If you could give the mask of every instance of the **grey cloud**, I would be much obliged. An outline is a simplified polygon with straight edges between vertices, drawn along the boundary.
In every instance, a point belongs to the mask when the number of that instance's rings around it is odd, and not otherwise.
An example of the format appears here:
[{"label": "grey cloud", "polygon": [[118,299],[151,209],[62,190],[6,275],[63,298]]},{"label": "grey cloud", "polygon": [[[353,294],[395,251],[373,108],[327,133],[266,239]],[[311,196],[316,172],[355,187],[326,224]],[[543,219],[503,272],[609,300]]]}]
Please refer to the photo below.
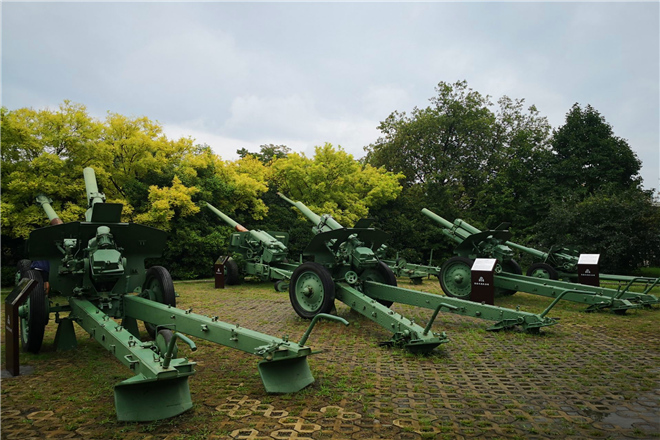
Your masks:
[{"label": "grey cloud", "polygon": [[591,104],[612,124],[616,135],[627,139],[642,160],[646,187],[658,187],[659,167],[659,4],[649,3],[9,3],[2,2],[2,103],[9,108],[55,106],[67,99],[85,104],[94,115],[104,116],[106,111],[145,116],[216,142],[224,157],[242,146],[287,142],[294,148],[309,151],[325,141],[342,145],[359,157],[363,146],[378,138],[377,124],[392,112],[427,106],[437,83],[466,79],[472,88],[495,99],[505,95],[534,104],[554,127],[561,125],[572,103]]}]

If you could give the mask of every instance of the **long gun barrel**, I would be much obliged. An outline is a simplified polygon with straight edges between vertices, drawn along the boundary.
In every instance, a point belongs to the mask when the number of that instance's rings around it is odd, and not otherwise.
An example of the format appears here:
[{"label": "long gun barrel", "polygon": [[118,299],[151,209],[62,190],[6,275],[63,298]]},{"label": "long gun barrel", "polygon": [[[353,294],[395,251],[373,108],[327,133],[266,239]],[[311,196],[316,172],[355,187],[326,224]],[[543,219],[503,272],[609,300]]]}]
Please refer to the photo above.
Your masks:
[{"label": "long gun barrel", "polygon": [[83,175],[86,189],[88,208],[91,208],[94,204],[99,203],[105,203],[105,196],[103,193],[99,192],[95,175],[94,168],[88,167],[83,170]]},{"label": "long gun barrel", "polygon": [[237,231],[240,232],[249,232],[248,229],[238,223],[207,202],[207,207],[223,220]]},{"label": "long gun barrel", "polygon": [[507,240],[505,244],[511,247],[532,255],[538,258],[545,259],[549,256],[549,254],[544,252],[515,243],[508,241]]},{"label": "long gun barrel", "polygon": [[565,249],[560,248],[555,251],[551,248],[550,252],[545,252],[508,241],[505,243],[511,247],[534,256],[544,261],[550,260],[559,267],[562,266],[566,269],[575,268],[578,263],[579,257],[575,255],[571,255],[570,253],[560,252]]},{"label": "long gun barrel", "polygon": [[442,230],[443,233],[454,240],[459,243],[463,242],[466,238],[473,234],[479,233],[481,231],[460,219],[456,219],[453,224],[447,220],[440,216],[425,208],[423,208],[421,212],[433,220],[439,223],[446,228]]},{"label": "long gun barrel", "polygon": [[283,199],[300,210],[306,217],[316,225],[318,232],[325,232],[333,230],[343,229],[343,226],[336,221],[331,216],[327,215],[320,216],[316,214],[301,202],[295,202],[282,194],[281,192],[276,193]]},{"label": "long gun barrel", "polygon": [[63,224],[63,221],[59,217],[52,207],[52,200],[47,197],[48,196],[42,195],[36,196],[36,203],[42,207],[49,219],[51,225],[56,225]]},{"label": "long gun barrel", "polygon": [[93,214],[94,210],[94,205],[98,203],[105,203],[105,196],[103,193],[99,192],[95,175],[94,168],[88,167],[83,170],[83,174],[86,190],[86,195],[88,204],[88,208],[85,215],[86,219],[88,222],[92,221]]},{"label": "long gun barrel", "polygon": [[240,232],[247,232],[255,239],[265,244],[266,246],[275,247],[285,251],[287,250],[286,246],[281,242],[266,232],[258,230],[249,230],[223,213],[219,210],[207,202],[207,207],[237,231]]}]

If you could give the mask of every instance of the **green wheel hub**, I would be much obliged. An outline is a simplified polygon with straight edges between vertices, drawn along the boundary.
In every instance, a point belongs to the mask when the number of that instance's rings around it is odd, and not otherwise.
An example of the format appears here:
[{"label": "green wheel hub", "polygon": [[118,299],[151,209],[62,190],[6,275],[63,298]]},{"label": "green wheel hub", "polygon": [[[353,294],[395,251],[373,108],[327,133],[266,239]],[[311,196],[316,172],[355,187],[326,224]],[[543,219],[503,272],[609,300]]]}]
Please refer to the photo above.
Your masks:
[{"label": "green wheel hub", "polygon": [[558,274],[556,270],[550,265],[545,263],[535,263],[530,266],[528,270],[526,275],[532,277],[543,279],[547,279],[554,280],[558,279]]},{"label": "green wheel hub", "polygon": [[550,279],[550,277],[549,273],[545,270],[541,268],[537,268],[531,272],[530,276],[543,279]]},{"label": "green wheel hub", "polygon": [[297,279],[295,286],[295,294],[299,304],[305,310],[310,312],[315,311],[320,307],[324,299],[324,288],[322,280],[320,279],[318,275],[312,272],[305,272]]},{"label": "green wheel hub", "polygon": [[314,262],[305,262],[293,271],[289,285],[289,298],[294,309],[299,316],[306,319],[310,319],[320,313],[328,313],[334,308],[335,290],[335,286],[331,274],[321,265]]},{"label": "green wheel hub", "polygon": [[440,276],[440,281],[442,288],[446,295],[462,299],[469,299],[471,291],[471,272],[472,260],[461,257],[453,257],[446,261],[443,265]]}]

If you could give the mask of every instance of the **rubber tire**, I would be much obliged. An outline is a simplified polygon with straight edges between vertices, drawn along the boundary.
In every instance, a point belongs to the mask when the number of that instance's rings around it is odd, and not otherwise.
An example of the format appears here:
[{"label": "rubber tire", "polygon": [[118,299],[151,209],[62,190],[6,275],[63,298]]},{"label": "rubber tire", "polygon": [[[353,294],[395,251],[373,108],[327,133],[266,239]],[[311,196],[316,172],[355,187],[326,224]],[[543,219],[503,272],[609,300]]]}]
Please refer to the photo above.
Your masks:
[{"label": "rubber tire", "polygon": [[[295,311],[301,318],[310,319],[320,313],[330,313],[334,307],[335,293],[335,284],[331,275],[325,267],[318,263],[312,262],[306,262],[297,267],[292,274],[289,286],[289,293],[290,301]],[[321,287],[322,292],[313,292],[320,294],[319,301],[315,302],[319,305],[314,308],[301,304],[296,291],[305,287],[305,283],[309,286],[310,282],[313,285],[309,287]]]},{"label": "rubber tire", "polygon": [[[448,296],[466,300],[470,300],[471,288],[471,268],[473,264],[473,260],[463,257],[456,256],[449,259],[442,264],[439,280],[441,286],[444,293]],[[449,271],[456,266],[467,266],[468,272],[468,278],[462,281],[467,284],[468,290],[468,294],[458,294],[452,290],[453,288],[449,286],[445,280],[448,271]]]},{"label": "rubber tire", "polygon": [[283,292],[287,290],[286,288],[280,287],[283,285],[287,283],[287,281],[285,280],[278,280],[274,282],[274,290],[277,292]]},{"label": "rubber tire", "polygon": [[[526,275],[530,277],[534,277],[543,279],[558,280],[559,276],[555,268],[546,263],[535,263],[530,266],[527,271]],[[534,275],[535,271],[537,273],[542,273],[547,276]]]},{"label": "rubber tire", "polygon": [[[156,302],[174,307],[176,306],[176,296],[171,276],[168,270],[161,266],[153,266],[147,270],[141,296]],[[150,323],[144,322],[145,329],[153,340],[156,336],[156,325]],[[154,292],[149,288],[156,282],[158,290]]]},{"label": "rubber tire", "polygon": [[241,279],[240,272],[237,262],[229,257],[225,265],[225,285],[236,285],[240,284]]},{"label": "rubber tire", "polygon": [[25,273],[31,268],[32,261],[28,259],[22,259],[18,261],[17,266],[17,271],[15,277],[15,286],[19,283],[21,279],[25,277]]},{"label": "rubber tire", "polygon": [[[374,269],[367,269],[360,275],[360,279],[364,281],[373,281],[393,286],[397,286],[397,279],[390,267],[380,260]],[[389,308],[393,303],[392,301],[376,300],[381,304]]]},{"label": "rubber tire", "polygon": [[[510,273],[518,275],[522,275],[522,268],[516,260],[512,259],[505,263],[499,263],[502,267],[503,272]],[[495,297],[510,296],[518,292],[515,290],[506,290],[495,288]]]},{"label": "rubber tire", "polygon": [[512,259],[506,263],[502,264],[500,263],[502,267],[504,272],[506,272],[518,275],[522,275],[522,269],[520,265],[516,260]]},{"label": "rubber tire", "polygon": [[20,319],[20,332],[22,347],[24,351],[36,354],[40,352],[44,337],[45,327],[48,321],[47,299],[41,274],[36,270],[26,270],[24,278],[32,279],[37,281],[37,285],[32,289],[26,302],[28,309],[28,317]]}]

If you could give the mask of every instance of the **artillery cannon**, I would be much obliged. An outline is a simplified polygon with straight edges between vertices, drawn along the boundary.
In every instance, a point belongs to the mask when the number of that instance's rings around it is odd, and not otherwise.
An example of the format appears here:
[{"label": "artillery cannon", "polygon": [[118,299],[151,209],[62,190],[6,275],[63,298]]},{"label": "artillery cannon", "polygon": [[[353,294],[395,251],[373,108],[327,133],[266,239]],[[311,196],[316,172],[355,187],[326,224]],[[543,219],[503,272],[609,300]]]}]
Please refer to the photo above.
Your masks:
[{"label": "artillery cannon", "polygon": [[393,260],[380,259],[388,265],[397,277],[408,277],[413,284],[422,284],[422,280],[431,276],[439,277],[441,267],[432,265],[433,257],[433,249],[431,252],[428,265],[409,263],[405,258],[397,257]]},{"label": "artillery cannon", "polygon": [[624,314],[626,310],[659,303],[658,298],[647,293],[658,283],[651,283],[643,293],[630,292],[631,285],[616,290],[537,277],[523,276],[520,267],[513,258],[513,251],[510,246],[511,233],[501,225],[496,230],[481,231],[460,219],[450,222],[427,209],[422,209],[423,213],[443,226],[443,233],[458,243],[455,252],[457,256],[450,258],[442,266],[439,278],[443,290],[448,296],[469,299],[471,292],[470,281],[473,258],[495,258],[498,262],[494,279],[495,294],[500,296],[513,294],[518,291],[556,298],[560,296],[565,300],[587,304],[589,311],[608,308],[618,314]]},{"label": "artillery cannon", "polygon": [[[526,275],[535,277],[551,279],[559,279],[571,281],[577,278],[579,254],[576,250],[564,247],[552,247],[546,252],[541,251],[509,241],[505,243],[510,247],[533,256],[538,261],[529,266]],[[633,284],[658,285],[658,278],[628,276],[624,275],[600,273],[599,279],[622,283]]]},{"label": "artillery cannon", "polygon": [[241,274],[245,274],[258,277],[262,281],[276,281],[275,286],[276,290],[283,291],[289,286],[287,282],[297,265],[288,263],[287,257],[288,253],[287,245],[289,236],[287,232],[279,232],[256,230],[249,230],[207,202],[207,207],[230,226],[236,230],[230,237],[229,252],[241,255],[241,268],[236,261],[230,257],[225,266],[225,276],[229,285],[238,284]]},{"label": "artillery cannon", "polygon": [[[313,351],[304,344],[314,321],[299,344],[220,321],[217,317],[209,317],[176,308],[176,295],[171,276],[165,268],[157,266],[144,270],[145,258],[160,257],[165,246],[165,232],[147,226],[121,222],[122,204],[105,203],[105,196],[98,191],[94,170],[87,167],[84,172],[88,206],[84,222],[61,223],[45,195],[37,198],[53,225],[31,231],[27,245],[29,258],[47,263],[49,271],[24,270],[24,276],[39,282],[19,311],[22,345],[25,350],[34,353],[40,352],[49,315],[54,312],[57,326],[55,345],[58,350],[74,349],[77,345],[73,322],[77,323],[133,372],[134,376],[117,384],[114,389],[116,410],[119,421],[151,421],[175,416],[193,407],[187,378],[195,373],[195,363],[177,356],[177,340],[183,341],[194,351],[197,345],[185,335],[203,339],[263,357],[258,369],[266,391],[280,393],[298,391],[314,381],[306,359]],[[148,332],[156,341],[141,342],[137,320],[143,321]],[[66,304],[52,303],[51,297],[63,297]],[[50,295],[44,288],[45,281],[50,283]],[[330,319],[348,322],[331,316],[324,316]]]},{"label": "artillery cannon", "polygon": [[[295,202],[278,193],[280,197],[300,210],[314,225],[313,230],[316,234],[303,253],[303,257],[314,260],[303,264],[293,272],[289,288],[290,300],[297,314],[306,319],[317,313],[328,313],[333,309],[335,297],[353,309],[388,329],[395,329],[394,342],[408,348],[405,330],[420,337],[428,334],[434,321],[441,310],[496,322],[488,330],[496,330],[520,326],[526,331],[538,332],[541,327],[557,324],[556,320],[546,317],[554,303],[540,315],[421,292],[398,287],[394,272],[376,255],[387,239],[387,233],[369,227],[372,220],[362,219],[352,228],[345,228],[329,215],[318,216],[301,202]],[[423,331],[405,321],[389,309],[393,302],[428,308],[435,311]],[[438,340],[426,342],[422,339],[417,344],[424,348],[419,351],[428,351],[438,345]],[[371,308],[365,309],[364,304],[368,304]]]}]

